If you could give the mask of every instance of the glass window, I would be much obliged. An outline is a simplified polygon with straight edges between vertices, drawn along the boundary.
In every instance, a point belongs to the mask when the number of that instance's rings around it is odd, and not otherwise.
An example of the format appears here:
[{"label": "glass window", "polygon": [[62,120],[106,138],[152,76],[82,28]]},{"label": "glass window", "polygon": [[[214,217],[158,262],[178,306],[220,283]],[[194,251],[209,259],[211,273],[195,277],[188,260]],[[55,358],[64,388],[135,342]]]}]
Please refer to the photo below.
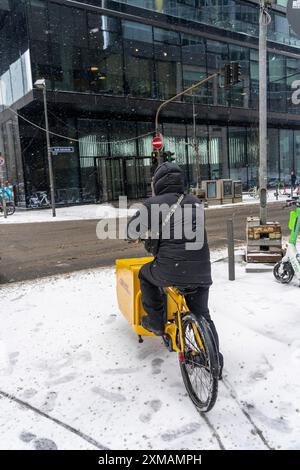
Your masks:
[{"label": "glass window", "polygon": [[270,185],[274,185],[279,178],[279,129],[268,128],[268,148],[267,146],[268,155],[267,164],[268,182]]},{"label": "glass window", "polygon": [[280,140],[279,142],[280,146],[280,176],[281,180],[285,181],[286,184],[290,184],[290,174],[294,167],[293,154],[293,131],[289,130],[281,129],[279,134]]},{"label": "glass window", "polygon": [[286,112],[287,103],[286,90],[286,61],[285,57],[280,55],[274,54],[268,54],[268,70],[269,74],[268,78],[269,84],[269,105],[271,111],[277,111]]},{"label": "glass window", "polygon": [[[259,31],[259,9],[257,5],[250,1],[234,0],[119,0],[118,2],[126,3],[138,7],[180,18],[190,21],[207,24],[211,26],[258,37]],[[271,11],[272,21],[269,26],[268,31],[268,39],[293,46],[300,47],[300,39],[293,32],[289,30],[286,18],[283,14]],[[278,5],[286,6],[288,0],[276,0]]]},{"label": "glass window", "polygon": [[[208,75],[210,75],[221,69],[227,63],[229,58],[228,49],[228,44],[214,41],[207,40],[207,71]],[[215,77],[213,80],[208,82],[208,103],[210,104],[228,106],[229,104],[230,93],[228,89],[227,90],[221,87],[220,88],[221,81],[221,77]]]},{"label": "glass window", "polygon": [[[124,45],[125,67],[125,93],[133,96],[150,97],[154,97],[154,74],[153,51],[153,46],[152,42],[144,41],[144,37],[139,28],[137,30],[137,34],[134,33],[135,30],[132,26],[127,32],[129,31],[131,39],[126,37],[126,28],[124,31],[124,39],[123,41]],[[136,23],[132,24],[140,26]]]},{"label": "glass window", "polygon": [[107,142],[109,141],[106,122],[100,120],[86,119],[78,119],[77,123],[79,139],[79,151],[80,167],[82,191],[82,197],[84,201],[95,201],[103,196],[103,186],[105,186],[105,181],[99,181],[99,176],[104,176],[99,174],[99,167],[101,170],[101,165],[96,166],[96,161],[102,161],[102,157],[110,156]]},{"label": "glass window", "polygon": [[94,92],[114,94],[119,95],[123,94],[123,58],[122,43],[120,34],[114,32],[102,30],[103,24],[103,16],[94,14],[88,14],[89,59],[88,72],[90,90]]},{"label": "glass window", "polygon": [[79,150],[80,154],[80,158],[95,157],[108,156],[109,154],[108,144],[104,143],[109,141],[107,127],[105,122],[100,120],[86,119],[78,119]]},{"label": "glass window", "polygon": [[150,26],[135,22],[126,21],[122,21],[123,31],[123,37],[126,39],[134,41],[141,41],[145,43],[153,43],[153,38],[152,27]]},{"label": "glass window", "polygon": [[[138,139],[138,152],[139,156],[150,156],[153,151],[152,142],[152,140],[154,133]],[[138,135],[143,135],[148,133],[154,131],[154,123],[138,123]]]},{"label": "glass window", "polygon": [[211,179],[229,178],[227,147],[227,128],[218,126],[209,126],[209,155],[210,171]]},{"label": "glass window", "polygon": [[300,180],[300,132],[299,130],[295,130],[294,133],[294,170],[297,177],[297,181],[299,182]]},{"label": "glass window", "polygon": [[197,178],[199,178],[199,182],[202,180],[206,180],[210,179],[209,157],[208,142],[208,127],[204,125],[200,126],[196,124],[196,127],[192,126],[187,126],[187,142],[189,169],[188,168],[189,179],[189,183],[193,186],[197,186]]},{"label": "glass window", "polygon": [[126,54],[125,57],[125,74],[126,78],[125,87],[125,93],[132,96],[141,97],[145,97],[150,98],[154,96],[153,81],[153,60],[148,59],[143,57],[140,48],[135,56],[134,52],[132,55]]},{"label": "glass window", "polygon": [[286,91],[287,107],[288,105],[287,111],[288,113],[299,114],[300,112],[300,106],[292,103],[292,95],[294,91],[292,87],[293,82],[300,79],[300,59],[288,58],[286,60]]},{"label": "glass window", "polygon": [[[110,121],[108,124],[110,138],[110,142],[119,141],[110,145],[112,157],[137,156],[137,140],[133,138],[137,137],[136,130],[136,123],[126,122]],[[129,138],[131,140],[125,140]]]},{"label": "glass window", "polygon": [[229,60],[232,62],[238,62],[241,67],[241,82],[232,86],[230,90],[230,94],[231,106],[236,107],[243,107],[248,108],[249,106],[250,85],[249,66],[250,50],[247,48],[229,44]]},{"label": "glass window", "polygon": [[74,34],[73,24],[72,9],[51,3],[49,6],[49,16],[51,36],[50,34],[51,45],[52,63],[55,69],[59,72],[54,79],[53,84],[54,89],[67,90],[74,90],[73,57],[73,46],[75,43],[73,34]]},{"label": "glass window", "polygon": [[230,169],[230,178],[236,180],[242,180],[244,187],[248,187],[247,161],[246,146],[247,136],[247,132],[246,128],[240,127],[228,127],[228,145]]},{"label": "glass window", "polygon": [[157,92],[160,99],[167,99],[179,93],[182,89],[182,77],[181,56],[181,52],[178,46],[156,43],[155,45],[156,77]]},{"label": "glass window", "polygon": [[12,87],[12,83],[11,79],[10,70],[5,71],[7,72],[2,73],[0,80],[0,106],[9,106],[12,104],[13,100]]},{"label": "glass window", "polygon": [[248,187],[252,187],[259,184],[258,183],[259,157],[259,131],[258,127],[253,126],[255,127],[247,128],[247,169],[248,173],[247,175],[248,183]]},{"label": "glass window", "polygon": [[1,45],[0,56],[0,106],[9,105],[21,98],[32,86],[32,81],[30,80],[31,70],[29,58],[29,49],[24,2],[2,2],[0,5],[0,41]]},{"label": "glass window", "polygon": [[187,160],[186,155],[186,128],[184,125],[176,124],[163,124],[164,146],[164,150],[174,152],[174,156],[176,163],[183,167],[186,171]]},{"label": "glass window", "polygon": [[50,80],[52,76],[49,37],[49,30],[47,16],[47,3],[41,0],[38,0],[34,2],[30,2],[28,9],[30,17],[29,26],[29,33],[31,42],[30,49],[31,58],[33,65],[33,79],[34,81],[42,77]]},{"label": "glass window", "polygon": [[158,42],[162,42],[166,44],[172,44],[179,45],[180,43],[180,37],[179,33],[169,30],[157,28],[154,28],[154,40]]},{"label": "glass window", "polygon": [[[203,38],[191,35],[183,34],[182,37],[182,55],[183,89],[185,89],[206,77],[206,65],[205,42]],[[201,102],[205,104],[207,103],[207,83],[194,91],[196,102]],[[186,95],[183,100],[191,102],[194,99],[190,96]]]},{"label": "glass window", "polygon": [[12,80],[12,90],[13,100],[14,102],[21,98],[24,94],[23,74],[22,71],[22,63],[21,58],[20,58],[10,65],[10,72]]},{"label": "glass window", "polygon": [[253,108],[257,109],[259,105],[259,55],[257,50],[251,49],[250,50],[250,107]]}]

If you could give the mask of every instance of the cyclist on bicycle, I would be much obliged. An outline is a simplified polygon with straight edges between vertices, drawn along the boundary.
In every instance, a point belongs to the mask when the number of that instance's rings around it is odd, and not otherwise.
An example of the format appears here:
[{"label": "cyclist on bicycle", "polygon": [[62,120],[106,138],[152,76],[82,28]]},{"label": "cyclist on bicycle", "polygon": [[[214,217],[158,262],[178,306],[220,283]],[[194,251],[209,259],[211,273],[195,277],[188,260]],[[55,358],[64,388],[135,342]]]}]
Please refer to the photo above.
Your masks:
[{"label": "cyclist on bicycle", "polygon": [[[164,299],[160,288],[171,286],[190,288],[193,292],[185,295],[188,307],[195,316],[203,316],[207,321],[213,333],[218,349],[219,345],[218,335],[214,324],[210,316],[208,305],[209,289],[212,282],[210,256],[206,233],[203,226],[192,226],[193,233],[204,230],[204,242],[200,249],[186,250],[186,243],[192,241],[184,236],[191,227],[183,227],[181,239],[174,238],[174,226],[176,222],[175,217],[171,216],[169,220],[170,226],[170,237],[166,239],[161,237],[163,219],[159,218],[159,237],[155,246],[154,260],[142,266],[139,275],[143,306],[148,316],[142,318],[142,327],[158,335],[164,335]],[[156,169],[153,178],[153,188],[155,196],[149,198],[144,202],[143,207],[148,212],[148,226],[140,227],[139,237],[136,233],[136,221],[140,215],[140,210],[130,219],[127,228],[127,236],[129,240],[145,239],[147,231],[151,231],[151,218],[152,208],[156,205],[168,204],[168,208],[178,204],[177,209],[183,211],[186,204],[192,208],[192,214],[201,203],[199,199],[192,195],[184,193],[184,174],[177,164],[165,162]],[[191,220],[193,225],[197,220],[196,216],[188,219],[183,214],[182,221],[183,225]],[[220,379],[222,374],[223,358],[220,352]],[[182,198],[178,205],[180,194]]]}]

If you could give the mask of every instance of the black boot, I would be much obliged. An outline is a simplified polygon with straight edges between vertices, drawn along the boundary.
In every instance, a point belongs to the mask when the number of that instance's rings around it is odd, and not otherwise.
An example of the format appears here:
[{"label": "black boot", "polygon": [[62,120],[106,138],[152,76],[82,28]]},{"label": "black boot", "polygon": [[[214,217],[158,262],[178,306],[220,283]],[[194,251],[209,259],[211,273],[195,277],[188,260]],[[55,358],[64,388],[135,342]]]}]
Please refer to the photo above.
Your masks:
[{"label": "black boot", "polygon": [[164,333],[164,323],[162,318],[152,316],[148,315],[141,318],[141,324],[144,328],[158,336],[162,336]]}]

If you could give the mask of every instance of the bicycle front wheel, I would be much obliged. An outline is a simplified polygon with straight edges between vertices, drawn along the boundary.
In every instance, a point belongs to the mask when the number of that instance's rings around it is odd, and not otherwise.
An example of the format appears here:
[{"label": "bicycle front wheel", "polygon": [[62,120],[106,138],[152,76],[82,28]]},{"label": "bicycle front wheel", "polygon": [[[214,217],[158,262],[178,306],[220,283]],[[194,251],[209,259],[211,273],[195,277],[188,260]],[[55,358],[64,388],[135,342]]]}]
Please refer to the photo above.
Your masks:
[{"label": "bicycle front wheel", "polygon": [[198,320],[192,313],[184,317],[182,322],[184,343],[184,353],[179,353],[179,360],[181,372],[186,389],[195,406],[201,411],[206,412],[210,411],[216,402],[218,391],[219,365],[218,353],[213,336],[208,324],[204,319]]}]

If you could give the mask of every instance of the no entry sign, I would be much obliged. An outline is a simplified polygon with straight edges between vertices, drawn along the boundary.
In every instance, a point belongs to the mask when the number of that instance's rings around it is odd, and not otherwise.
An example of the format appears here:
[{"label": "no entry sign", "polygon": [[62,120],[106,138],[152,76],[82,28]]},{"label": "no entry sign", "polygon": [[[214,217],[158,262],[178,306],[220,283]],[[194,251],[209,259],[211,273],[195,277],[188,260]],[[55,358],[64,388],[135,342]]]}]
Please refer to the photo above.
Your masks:
[{"label": "no entry sign", "polygon": [[157,137],[153,137],[152,141],[152,145],[156,150],[160,150],[162,149],[164,144],[163,145],[163,140],[162,136],[155,136]]}]

